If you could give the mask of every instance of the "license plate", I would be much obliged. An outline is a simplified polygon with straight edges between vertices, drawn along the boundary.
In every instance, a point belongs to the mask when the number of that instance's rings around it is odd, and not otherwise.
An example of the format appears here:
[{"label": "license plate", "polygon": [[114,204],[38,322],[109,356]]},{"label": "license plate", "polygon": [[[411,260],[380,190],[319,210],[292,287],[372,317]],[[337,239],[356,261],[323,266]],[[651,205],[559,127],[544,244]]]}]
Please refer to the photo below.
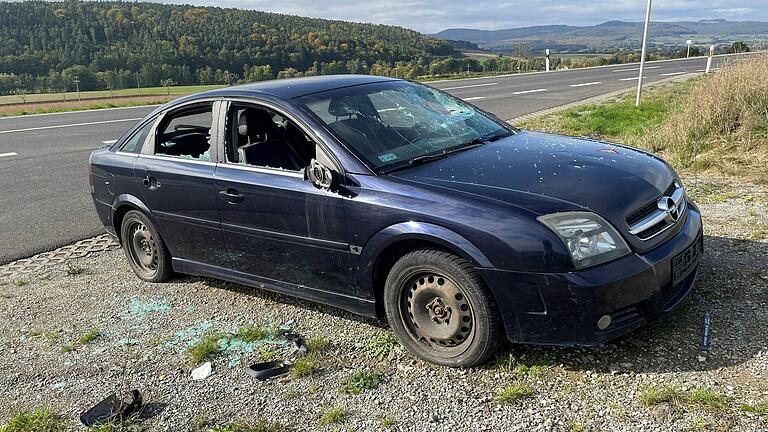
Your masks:
[{"label": "license plate", "polygon": [[699,236],[696,241],[681,252],[672,258],[671,262],[672,274],[672,285],[675,286],[689,275],[696,266],[703,251],[703,240],[701,236]]}]

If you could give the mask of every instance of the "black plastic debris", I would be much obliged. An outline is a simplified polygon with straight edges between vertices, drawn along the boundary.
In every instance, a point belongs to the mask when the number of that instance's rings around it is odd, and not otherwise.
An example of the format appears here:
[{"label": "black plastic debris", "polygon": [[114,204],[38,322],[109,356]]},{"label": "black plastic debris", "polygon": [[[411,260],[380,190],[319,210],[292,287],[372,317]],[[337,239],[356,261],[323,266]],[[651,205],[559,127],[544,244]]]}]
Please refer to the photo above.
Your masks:
[{"label": "black plastic debris", "polygon": [[279,360],[256,363],[251,365],[246,368],[246,374],[261,381],[287,374],[290,370],[291,365],[300,357],[307,353],[307,348],[302,337],[298,333],[292,332],[290,323],[280,327],[279,332],[279,336],[289,342],[291,347],[285,359]]},{"label": "black plastic debris", "polygon": [[119,422],[129,417],[133,414],[139,411],[143,404],[142,397],[139,391],[135,389],[121,394],[113,393],[94,406],[80,415],[81,422],[86,426],[91,427],[104,423],[115,422]]}]

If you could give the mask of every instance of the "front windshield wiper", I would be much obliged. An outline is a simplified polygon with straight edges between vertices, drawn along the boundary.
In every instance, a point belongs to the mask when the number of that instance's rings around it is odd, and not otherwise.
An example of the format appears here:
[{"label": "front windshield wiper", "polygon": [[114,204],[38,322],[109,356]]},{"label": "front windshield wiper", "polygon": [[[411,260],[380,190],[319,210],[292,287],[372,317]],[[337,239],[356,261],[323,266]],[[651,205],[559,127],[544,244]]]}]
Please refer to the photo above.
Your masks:
[{"label": "front windshield wiper", "polygon": [[381,173],[387,173],[437,160],[442,159],[452,154],[463,151],[469,150],[489,142],[490,142],[513,135],[509,132],[505,131],[503,132],[480,136],[459,145],[447,148],[435,153],[431,153],[414,157],[409,160],[405,163],[398,164],[381,170]]}]

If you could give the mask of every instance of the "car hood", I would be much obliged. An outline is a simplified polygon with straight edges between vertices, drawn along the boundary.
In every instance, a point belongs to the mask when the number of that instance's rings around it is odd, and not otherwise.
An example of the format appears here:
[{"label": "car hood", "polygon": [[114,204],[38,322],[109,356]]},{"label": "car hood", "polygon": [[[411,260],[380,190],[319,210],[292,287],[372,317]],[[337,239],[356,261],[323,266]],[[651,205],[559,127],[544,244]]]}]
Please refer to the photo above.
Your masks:
[{"label": "car hood", "polygon": [[446,158],[391,174],[397,178],[470,193],[521,207],[538,214],[586,208],[599,214],[621,229],[626,229],[626,215],[660,196],[674,180],[675,174],[663,160],[640,150],[614,144],[549,134],[521,131],[512,136],[452,155]]}]

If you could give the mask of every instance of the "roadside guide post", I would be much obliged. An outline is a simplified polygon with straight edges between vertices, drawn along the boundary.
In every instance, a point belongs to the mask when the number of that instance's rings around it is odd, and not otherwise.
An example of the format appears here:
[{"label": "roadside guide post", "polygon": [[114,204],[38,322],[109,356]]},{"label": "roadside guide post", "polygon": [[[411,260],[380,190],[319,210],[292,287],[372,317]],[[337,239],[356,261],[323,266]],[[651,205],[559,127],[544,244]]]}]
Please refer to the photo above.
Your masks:
[{"label": "roadside guide post", "polygon": [[550,70],[550,50],[548,49],[546,49],[546,56],[545,63],[546,71],[549,72]]},{"label": "roadside guide post", "polygon": [[686,41],[687,47],[687,53],[686,58],[688,58],[690,57],[690,53],[691,47],[693,41],[692,40],[688,40]]},{"label": "roadside guide post", "polygon": [[713,55],[714,53],[715,45],[711,45],[710,47],[709,54],[707,61],[706,72],[704,73],[709,74],[711,71],[711,67]]},{"label": "roadside guide post", "polygon": [[648,0],[646,14],[644,29],[643,42],[642,49],[639,72],[637,92],[636,99],[636,106],[640,105],[643,81],[643,76],[646,56],[647,50],[647,44],[649,25],[651,13],[652,0]]},{"label": "roadside guide post", "polygon": [[81,100],[79,86],[80,81],[78,76],[75,76],[73,79],[74,84],[76,85],[76,89],[78,101],[80,101]]}]

